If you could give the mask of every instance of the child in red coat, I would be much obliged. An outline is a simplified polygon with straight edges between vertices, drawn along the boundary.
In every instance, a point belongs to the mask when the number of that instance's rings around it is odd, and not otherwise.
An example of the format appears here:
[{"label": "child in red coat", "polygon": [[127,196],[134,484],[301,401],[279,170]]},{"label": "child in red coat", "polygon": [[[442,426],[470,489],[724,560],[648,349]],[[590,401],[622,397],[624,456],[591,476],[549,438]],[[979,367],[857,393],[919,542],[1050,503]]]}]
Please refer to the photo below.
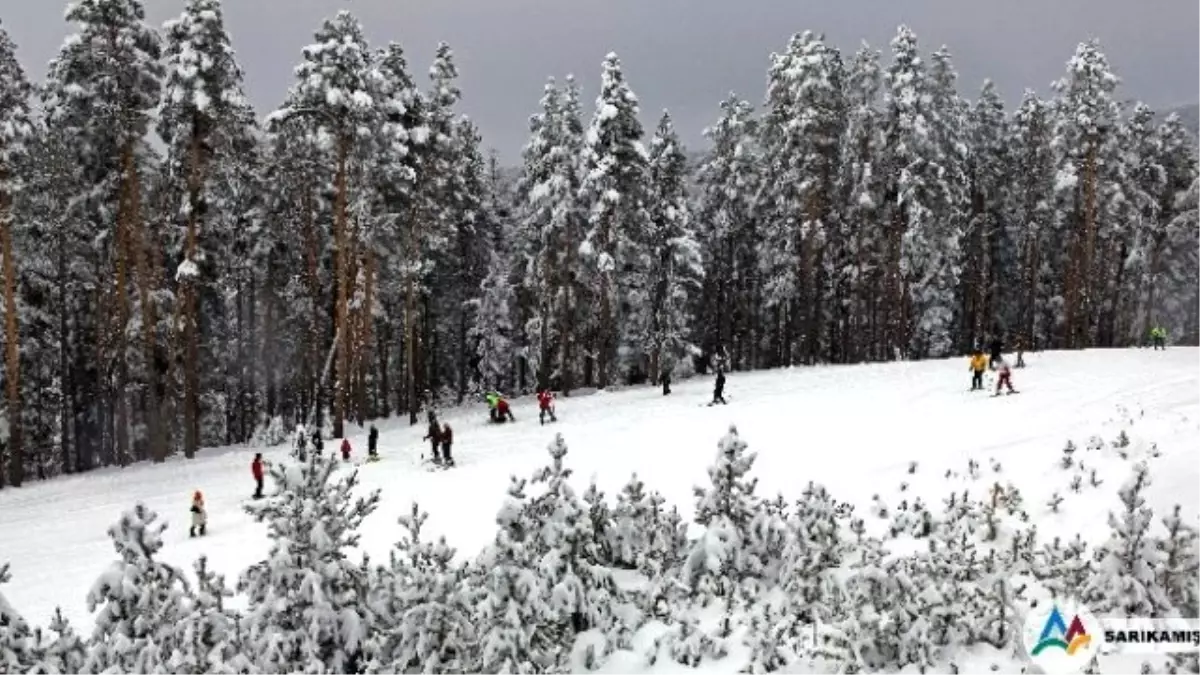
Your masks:
[{"label": "child in red coat", "polygon": [[341,451],[342,457],[344,461],[349,462],[351,454],[351,446],[348,440],[344,438],[341,445]]},{"label": "child in red coat", "polygon": [[540,423],[544,426],[547,415],[553,423],[557,421],[554,411],[553,403],[554,397],[549,389],[544,389],[539,391],[537,395],[540,411],[539,415]]},{"label": "child in red coat", "polygon": [[253,476],[256,483],[256,489],[253,498],[258,499],[263,498],[264,476],[264,461],[261,453],[256,453],[251,466]]}]

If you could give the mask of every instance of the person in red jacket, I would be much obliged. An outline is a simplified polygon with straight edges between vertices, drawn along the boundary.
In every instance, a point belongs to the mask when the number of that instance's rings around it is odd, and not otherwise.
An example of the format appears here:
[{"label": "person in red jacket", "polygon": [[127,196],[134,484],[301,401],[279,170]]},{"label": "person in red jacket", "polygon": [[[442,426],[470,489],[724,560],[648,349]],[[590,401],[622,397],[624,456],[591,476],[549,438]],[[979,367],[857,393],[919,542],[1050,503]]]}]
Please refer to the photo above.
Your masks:
[{"label": "person in red jacket", "polygon": [[348,439],[344,438],[341,445],[341,453],[344,461],[349,462],[351,453],[351,446]]},{"label": "person in red jacket", "polygon": [[539,417],[541,425],[545,425],[547,414],[552,422],[557,422],[553,405],[554,396],[548,388],[537,391],[537,396],[540,410]]},{"label": "person in red jacket", "polygon": [[509,404],[506,399],[501,398],[497,403],[496,408],[496,421],[502,423],[506,421],[516,421],[511,411]]},{"label": "person in red jacket", "polygon": [[252,474],[256,483],[256,490],[253,496],[256,500],[263,497],[264,479],[264,461],[261,453],[256,453],[251,465]]}]

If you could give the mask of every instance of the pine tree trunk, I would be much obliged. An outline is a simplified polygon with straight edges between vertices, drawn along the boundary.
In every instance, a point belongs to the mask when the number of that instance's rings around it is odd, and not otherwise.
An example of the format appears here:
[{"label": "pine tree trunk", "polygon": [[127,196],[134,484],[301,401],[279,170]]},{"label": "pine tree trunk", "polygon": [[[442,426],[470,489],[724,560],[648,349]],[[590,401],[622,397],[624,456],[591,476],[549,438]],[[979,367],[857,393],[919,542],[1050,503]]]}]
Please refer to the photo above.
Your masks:
[{"label": "pine tree trunk", "polygon": [[128,140],[122,150],[122,169],[120,181],[115,240],[116,286],[114,299],[117,307],[115,315],[115,352],[112,356],[116,362],[114,439],[115,438],[115,462],[122,467],[128,465],[131,459],[129,443],[129,417],[127,393],[128,371],[128,362],[126,330],[130,316],[128,292],[128,258],[130,254],[129,235],[132,206],[130,177],[134,157],[133,142]]},{"label": "pine tree trunk", "polygon": [[404,324],[406,404],[408,408],[410,424],[417,424],[418,420],[419,404],[417,398],[416,375],[416,327],[415,314],[417,310],[414,272],[411,267],[417,261],[417,230],[420,220],[420,210],[414,212],[408,231],[405,262],[410,266],[405,272],[405,301]]},{"label": "pine tree trunk", "polygon": [[338,352],[334,405],[333,435],[336,439],[344,437],[344,422],[346,410],[348,378],[350,373],[349,360],[348,300],[349,279],[347,279],[349,250],[347,234],[347,175],[348,143],[342,134],[337,138],[335,186],[334,225],[337,294],[336,317],[336,333],[339,338],[336,348]]},{"label": "pine tree trunk", "polygon": [[[19,487],[23,484],[25,463],[22,431],[23,426],[20,373],[18,310],[16,299],[16,266],[12,238],[12,195],[0,192],[0,254],[3,258],[5,325],[5,366],[8,427],[9,434],[7,442],[9,483],[14,487]],[[0,167],[0,184],[9,178],[7,167]],[[0,487],[4,484],[2,467],[0,467]]]},{"label": "pine tree trunk", "polygon": [[[306,370],[307,383],[311,397],[310,406],[313,411],[319,410],[321,396],[320,373],[321,334],[320,323],[321,310],[320,263],[319,243],[316,228],[316,215],[311,190],[306,186],[303,198],[305,240],[306,248],[306,280],[308,284],[311,304],[311,315],[306,353],[308,358],[308,366]],[[308,423],[316,425],[319,418],[315,416]]]},{"label": "pine tree trunk", "polygon": [[[183,304],[185,316],[184,337],[185,344],[184,377],[184,454],[187,459],[193,458],[199,447],[199,362],[198,314],[195,285],[196,281],[190,273],[183,279]],[[203,159],[201,154],[202,142],[199,123],[194,120],[189,147],[188,193],[189,207],[185,253],[185,259],[195,266],[198,246],[198,233],[201,202]]]},{"label": "pine tree trunk", "polygon": [[141,312],[145,386],[147,399],[147,408],[146,412],[148,429],[149,455],[153,462],[165,461],[165,449],[162,435],[157,351],[156,322],[151,274],[148,256],[153,243],[147,239],[141,216],[140,180],[131,152],[127,156],[126,164],[127,178],[129,182],[128,223],[127,234],[133,254]]}]

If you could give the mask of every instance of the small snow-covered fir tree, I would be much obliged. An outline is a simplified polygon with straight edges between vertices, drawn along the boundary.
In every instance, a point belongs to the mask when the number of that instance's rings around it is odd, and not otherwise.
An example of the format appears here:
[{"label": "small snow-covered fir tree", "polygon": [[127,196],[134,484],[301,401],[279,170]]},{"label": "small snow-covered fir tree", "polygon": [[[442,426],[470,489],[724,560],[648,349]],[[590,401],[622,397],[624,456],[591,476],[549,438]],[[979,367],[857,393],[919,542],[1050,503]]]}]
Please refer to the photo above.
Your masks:
[{"label": "small snow-covered fir tree", "polygon": [[1123,509],[1118,513],[1109,513],[1111,537],[1098,551],[1095,574],[1081,591],[1081,599],[1096,611],[1106,615],[1133,617],[1159,617],[1170,608],[1170,602],[1155,578],[1156,568],[1160,566],[1163,555],[1156,547],[1152,533],[1153,513],[1145,504],[1144,490],[1150,485],[1149,467],[1143,461],[1134,466],[1134,474],[1120,489],[1119,494]]},{"label": "small snow-covered fir tree", "polygon": [[171,672],[183,673],[232,672],[236,673],[253,671],[252,656],[243,640],[239,614],[226,606],[226,601],[235,594],[226,584],[224,576],[216,573],[209,567],[207,558],[202,556],[193,565],[197,581],[189,612],[176,626],[175,651],[167,657],[166,664]]},{"label": "small snow-covered fir tree", "polygon": [[399,521],[405,533],[392,552],[390,566],[376,571],[372,581],[371,604],[376,616],[372,639],[379,644],[373,657],[372,672],[414,672],[463,673],[476,672],[480,669],[478,643],[470,605],[474,591],[463,567],[452,562],[456,551],[448,545],[444,537],[432,542],[421,539],[421,528],[429,516],[414,502],[411,514],[400,517]]},{"label": "small snow-covered fir tree", "polygon": [[351,550],[359,544],[361,523],[379,504],[379,491],[356,497],[357,472],[340,475],[341,459],[311,453],[308,462],[269,467],[277,493],[264,503],[247,505],[246,511],[266,526],[271,545],[267,559],[248,567],[239,580],[238,590],[247,596],[250,604],[244,616],[246,631],[244,637],[255,671],[267,673],[283,673],[299,671],[356,672],[368,662],[366,647],[371,620],[368,602],[368,575],[363,566],[350,560]]},{"label": "small snow-covered fir tree", "polygon": [[511,382],[515,356],[514,352],[512,315],[515,299],[514,289],[509,279],[510,269],[503,251],[492,250],[487,276],[483,280],[472,335],[478,340],[476,350],[480,360],[479,368],[483,386],[486,390],[503,391]]},{"label": "small snow-covered fir tree", "polygon": [[760,570],[753,560],[758,551],[746,550],[747,536],[759,507],[758,501],[754,494],[757,480],[748,477],[756,457],[755,453],[747,452],[747,445],[739,436],[736,428],[731,426],[728,433],[721,439],[715,463],[707,469],[712,485],[707,488],[695,487],[696,501],[695,521],[706,528],[703,536],[695,542],[687,560],[685,578],[695,593],[706,599],[731,594],[743,578]]},{"label": "small snow-covered fir tree", "polygon": [[1172,513],[1162,519],[1168,535],[1159,545],[1163,558],[1160,568],[1156,571],[1158,584],[1164,592],[1179,616],[1194,617],[1200,614],[1200,552],[1200,534],[1196,526],[1185,523],[1181,515],[1181,506],[1176,505]]},{"label": "small snow-covered fir tree", "polygon": [[691,324],[690,311],[698,295],[703,272],[699,245],[694,232],[687,192],[687,157],[676,133],[669,113],[664,111],[651,143],[649,155],[649,244],[654,261],[650,276],[652,307],[646,352],[650,355],[648,376],[656,382],[663,373],[671,373],[686,354],[690,345]]},{"label": "small snow-covered fir tree", "polygon": [[[0,672],[25,672],[32,667],[35,661],[34,636],[30,627],[9,603],[0,591]],[[0,565],[0,585],[7,583],[11,580],[9,564]]]},{"label": "small snow-covered fir tree", "polygon": [[31,675],[39,674],[52,675],[83,672],[88,656],[87,646],[84,640],[77,634],[63,615],[60,609],[56,609],[47,630],[35,629],[35,662],[27,672]]},{"label": "small snow-covered fir tree", "polygon": [[651,578],[659,577],[677,566],[683,551],[679,545],[679,532],[670,512],[666,508],[666,499],[656,492],[647,492],[646,487],[634,473],[617,497],[617,506],[612,509],[612,526],[609,535],[615,565],[635,569]]},{"label": "small snow-covered fir tree", "polygon": [[88,672],[116,671],[133,672],[153,672],[168,667],[169,656],[180,646],[176,626],[189,614],[191,594],[182,571],[155,558],[163,546],[163,533],[168,525],[142,503],[122,515],[118,523],[108,530],[118,557],[95,582],[87,597],[88,611],[99,611],[85,668]]},{"label": "small snow-covered fir tree", "polygon": [[540,571],[550,588],[550,607],[569,634],[595,628],[607,630],[613,623],[613,607],[619,600],[619,593],[608,569],[601,565],[594,526],[587,510],[568,482],[572,472],[563,463],[568,449],[560,433],[548,447],[552,462],[534,474],[531,484],[536,487],[544,485],[544,492],[534,497],[528,505],[527,519],[539,525],[534,535],[540,558]]},{"label": "small snow-covered fir tree", "polygon": [[561,632],[554,623],[554,612],[549,603],[549,590],[547,581],[540,573],[537,560],[536,523],[526,519],[528,499],[525,493],[526,481],[513,477],[504,503],[497,516],[499,528],[495,542],[479,554],[478,565],[485,573],[485,590],[476,610],[475,620],[480,642],[480,671],[517,673],[546,672],[558,663],[557,655],[561,649]]}]

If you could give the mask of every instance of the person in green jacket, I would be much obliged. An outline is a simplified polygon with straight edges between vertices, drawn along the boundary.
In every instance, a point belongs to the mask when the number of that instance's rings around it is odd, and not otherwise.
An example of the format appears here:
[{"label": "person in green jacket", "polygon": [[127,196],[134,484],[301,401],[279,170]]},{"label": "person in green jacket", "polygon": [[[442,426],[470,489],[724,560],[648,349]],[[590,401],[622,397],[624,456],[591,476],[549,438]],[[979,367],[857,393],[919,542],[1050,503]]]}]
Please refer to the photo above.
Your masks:
[{"label": "person in green jacket", "polygon": [[1154,349],[1157,350],[1161,349],[1165,350],[1166,334],[1165,329],[1160,326],[1156,326],[1151,331],[1151,337]]}]

